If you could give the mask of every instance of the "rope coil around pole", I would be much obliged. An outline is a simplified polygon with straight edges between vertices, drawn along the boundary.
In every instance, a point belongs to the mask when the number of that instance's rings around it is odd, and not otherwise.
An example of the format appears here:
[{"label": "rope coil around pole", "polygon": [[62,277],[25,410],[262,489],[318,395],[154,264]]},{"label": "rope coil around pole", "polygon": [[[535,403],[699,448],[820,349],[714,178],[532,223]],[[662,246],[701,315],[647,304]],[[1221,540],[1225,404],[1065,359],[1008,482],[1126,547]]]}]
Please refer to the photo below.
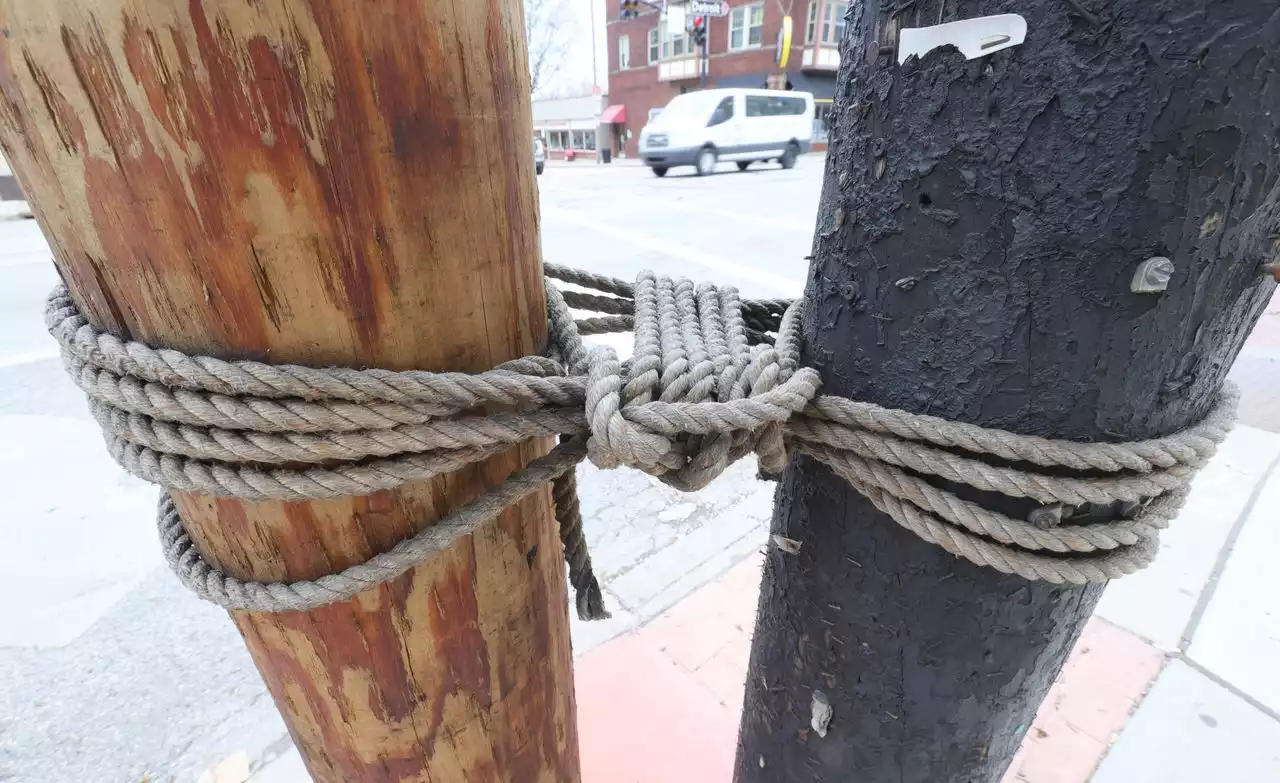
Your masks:
[{"label": "rope coil around pole", "polygon": [[352,598],[361,592],[398,577],[435,554],[446,549],[459,537],[468,535],[512,505],[572,470],[585,454],[580,444],[561,445],[544,457],[535,460],[494,489],[455,511],[441,521],[398,543],[393,548],[338,573],[312,580],[289,583],[263,583],[238,580],[209,565],[199,554],[184,528],[172,497],[166,493],[161,497],[158,528],[166,559],[182,583],[201,597],[228,608],[256,611],[305,611]]},{"label": "rope coil around pole", "polygon": [[[480,374],[308,367],[215,359],[122,340],[91,326],[62,287],[49,298],[45,319],[74,382],[84,391],[112,455],[128,472],[171,490],[255,500],[303,500],[369,494],[448,473],[539,437],[560,436],[561,444],[480,498],[369,561],[316,580],[272,584],[238,581],[205,562],[184,530],[176,505],[166,493],[161,502],[159,528],[167,559],[183,583],[202,597],[230,609],[297,612],[348,599],[415,566],[549,482],[578,612],[585,619],[608,617],[585,543],[573,469],[584,457],[605,468],[627,465],[687,492],[705,487],[736,460],[755,452],[766,472],[778,473],[791,453],[803,453],[823,463],[900,526],[966,560],[1028,579],[1078,583],[1112,580],[1150,564],[1160,535],[1184,504],[1189,481],[1212,456],[1234,422],[1238,393],[1228,385],[1203,420],[1171,436],[1131,443],[1079,443],[1019,434],[819,394],[820,375],[800,363],[800,301],[740,299],[735,289],[643,274],[633,283],[549,264],[547,276],[591,293],[547,287],[549,339],[546,355],[521,358]],[[1033,502],[1067,519],[1051,524],[1008,516],[935,484],[936,479]],[[582,335],[633,330],[635,354],[623,363],[610,348],[584,344]],[[1116,508],[1107,523],[1071,524],[1070,510],[1086,505]],[[603,314],[576,320],[572,308]]]}]

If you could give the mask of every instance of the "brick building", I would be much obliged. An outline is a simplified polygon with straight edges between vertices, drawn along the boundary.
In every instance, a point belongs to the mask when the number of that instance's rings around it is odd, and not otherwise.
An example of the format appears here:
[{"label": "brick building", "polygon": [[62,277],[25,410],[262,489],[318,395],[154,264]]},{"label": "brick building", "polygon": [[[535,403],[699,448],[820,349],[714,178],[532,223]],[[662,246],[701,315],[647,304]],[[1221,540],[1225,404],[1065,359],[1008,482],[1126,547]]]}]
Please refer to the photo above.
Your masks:
[{"label": "brick building", "polygon": [[549,157],[553,159],[564,159],[569,151],[591,158],[596,157],[597,145],[597,131],[601,123],[601,114],[607,100],[607,96],[589,94],[581,96],[537,99],[532,100],[532,115],[535,135],[542,140]]},{"label": "brick building", "polygon": [[[814,93],[818,102],[814,141],[817,149],[825,148],[826,118],[830,111],[840,59],[837,45],[843,36],[848,2],[833,0],[729,0],[730,14],[708,19],[708,87],[782,87]],[[610,133],[600,143],[610,142],[614,152],[636,157],[640,130],[648,121],[652,112],[665,106],[674,96],[700,88],[700,50],[688,37],[683,26],[670,30],[665,19],[655,10],[643,9],[637,19],[621,20],[617,0],[606,0],[610,105],[602,117]],[[780,33],[788,16],[792,22],[791,44],[783,66],[779,64]]]}]

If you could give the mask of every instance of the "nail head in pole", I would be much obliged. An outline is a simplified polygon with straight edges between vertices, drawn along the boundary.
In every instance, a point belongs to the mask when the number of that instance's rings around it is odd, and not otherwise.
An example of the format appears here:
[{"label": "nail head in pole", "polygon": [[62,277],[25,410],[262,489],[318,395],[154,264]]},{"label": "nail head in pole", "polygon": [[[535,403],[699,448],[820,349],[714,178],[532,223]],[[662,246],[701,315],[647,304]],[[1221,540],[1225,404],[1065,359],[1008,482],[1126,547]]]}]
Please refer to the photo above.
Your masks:
[{"label": "nail head in pole", "polygon": [[1170,279],[1175,270],[1173,262],[1166,257],[1156,256],[1147,259],[1141,263],[1135,271],[1131,284],[1131,290],[1135,293],[1158,293],[1167,290]]}]

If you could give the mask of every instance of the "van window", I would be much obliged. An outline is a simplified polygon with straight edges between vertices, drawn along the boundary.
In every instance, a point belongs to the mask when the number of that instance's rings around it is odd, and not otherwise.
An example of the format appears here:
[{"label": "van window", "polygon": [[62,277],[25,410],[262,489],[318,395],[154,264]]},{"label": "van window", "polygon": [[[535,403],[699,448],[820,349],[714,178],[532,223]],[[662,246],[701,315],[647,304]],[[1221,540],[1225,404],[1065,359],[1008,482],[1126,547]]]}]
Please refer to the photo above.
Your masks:
[{"label": "van window", "polygon": [[801,115],[805,114],[805,99],[796,97],[772,96],[757,96],[746,96],[745,116],[751,117]]},{"label": "van window", "polygon": [[726,122],[732,118],[734,114],[733,103],[733,97],[731,96],[723,99],[717,107],[711,117],[707,125],[709,127],[715,126]]},{"label": "van window", "polygon": [[779,114],[794,115],[796,116],[805,114],[806,108],[806,102],[804,98],[792,97],[785,97],[776,99],[781,103],[782,110]]},{"label": "van window", "polygon": [[696,91],[674,97],[656,117],[651,116],[652,129],[656,130],[704,122],[716,105],[717,94],[709,91]]}]

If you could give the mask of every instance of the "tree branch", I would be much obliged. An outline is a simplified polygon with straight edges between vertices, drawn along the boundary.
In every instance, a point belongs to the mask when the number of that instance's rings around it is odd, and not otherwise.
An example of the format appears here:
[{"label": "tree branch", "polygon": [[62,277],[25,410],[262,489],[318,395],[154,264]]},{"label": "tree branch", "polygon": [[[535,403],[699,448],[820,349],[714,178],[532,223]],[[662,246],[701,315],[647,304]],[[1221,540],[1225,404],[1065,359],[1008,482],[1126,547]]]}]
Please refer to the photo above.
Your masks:
[{"label": "tree branch", "polygon": [[563,59],[569,44],[569,29],[564,22],[568,10],[565,0],[525,0],[525,27],[529,58],[531,93],[536,95],[546,90],[547,85],[563,66]]}]

